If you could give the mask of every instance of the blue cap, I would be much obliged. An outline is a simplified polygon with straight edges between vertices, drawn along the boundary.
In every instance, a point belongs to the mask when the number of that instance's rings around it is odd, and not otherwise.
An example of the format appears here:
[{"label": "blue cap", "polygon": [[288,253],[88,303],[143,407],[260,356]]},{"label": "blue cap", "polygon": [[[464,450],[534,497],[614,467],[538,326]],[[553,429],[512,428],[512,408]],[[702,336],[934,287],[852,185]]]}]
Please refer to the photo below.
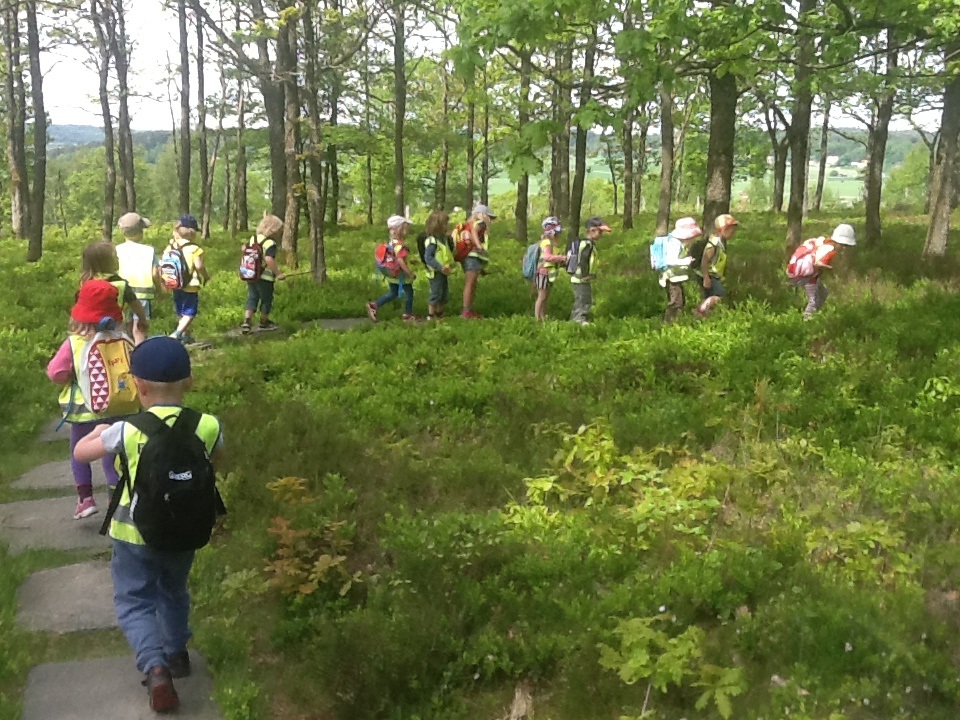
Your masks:
[{"label": "blue cap", "polygon": [[188,352],[179,340],[166,336],[156,336],[147,339],[135,348],[130,359],[131,373],[136,377],[150,382],[171,383],[180,381],[191,377],[191,363]]},{"label": "blue cap", "polygon": [[183,228],[187,228],[195,230],[199,230],[199,225],[197,219],[193,215],[189,214],[181,215],[178,221],[178,225]]}]

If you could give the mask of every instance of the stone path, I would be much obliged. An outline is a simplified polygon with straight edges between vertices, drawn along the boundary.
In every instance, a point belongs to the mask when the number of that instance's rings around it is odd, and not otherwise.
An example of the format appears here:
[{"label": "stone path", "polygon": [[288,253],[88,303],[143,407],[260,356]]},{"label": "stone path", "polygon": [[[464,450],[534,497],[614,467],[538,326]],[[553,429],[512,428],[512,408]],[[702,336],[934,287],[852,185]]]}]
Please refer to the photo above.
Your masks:
[{"label": "stone path", "polygon": [[[72,520],[76,497],[69,461],[47,463],[31,470],[12,483],[12,487],[23,490],[62,491],[59,497],[0,504],[0,540],[8,544],[11,555],[34,549],[90,550],[90,561],[39,571],[28,577],[18,590],[16,623],[29,631],[59,633],[109,631],[117,628],[109,563],[101,558],[109,554],[110,540],[98,534],[108,502],[105,481],[100,465],[94,466],[94,489],[101,512],[83,520]],[[149,709],[145,692],[131,652],[121,657],[39,665],[30,670],[24,697],[22,720],[152,720],[159,717]],[[213,699],[213,679],[202,656],[191,648],[192,676],[174,682],[182,704],[175,716],[183,720],[219,720],[222,716]],[[67,426],[55,433],[56,421],[45,426],[38,439],[42,442],[56,442],[69,438]]]}]

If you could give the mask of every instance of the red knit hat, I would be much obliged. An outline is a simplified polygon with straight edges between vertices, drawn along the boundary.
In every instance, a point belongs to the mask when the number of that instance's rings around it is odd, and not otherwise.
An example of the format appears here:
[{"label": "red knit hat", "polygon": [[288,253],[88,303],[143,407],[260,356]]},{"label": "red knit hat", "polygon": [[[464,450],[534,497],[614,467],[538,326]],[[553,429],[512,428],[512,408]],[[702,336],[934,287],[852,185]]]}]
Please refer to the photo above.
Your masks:
[{"label": "red knit hat", "polygon": [[122,313],[119,301],[119,290],[108,281],[100,279],[92,279],[83,283],[78,294],[76,303],[71,311],[71,316],[76,322],[95,325],[100,323],[104,318],[111,318],[118,322],[122,322]]}]

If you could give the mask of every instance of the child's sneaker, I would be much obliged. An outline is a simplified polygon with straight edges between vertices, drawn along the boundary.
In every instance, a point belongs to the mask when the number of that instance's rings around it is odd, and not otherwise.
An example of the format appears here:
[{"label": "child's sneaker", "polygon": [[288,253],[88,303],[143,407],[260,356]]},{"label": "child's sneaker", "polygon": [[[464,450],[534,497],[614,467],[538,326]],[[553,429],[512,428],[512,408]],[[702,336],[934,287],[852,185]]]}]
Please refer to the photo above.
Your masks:
[{"label": "child's sneaker", "polygon": [[482,319],[482,315],[478,313],[471,311],[464,310],[461,314],[461,317],[465,319]]},{"label": "child's sneaker", "polygon": [[366,310],[368,315],[372,322],[377,323],[377,315],[378,309],[375,302],[370,302],[366,304]]},{"label": "child's sneaker", "polygon": [[85,518],[97,513],[98,511],[94,498],[91,496],[83,499],[78,499],[76,508],[73,518],[77,520]]},{"label": "child's sneaker", "polygon": [[261,331],[270,331],[277,330],[279,326],[275,322],[271,321],[260,321],[258,328]]},{"label": "child's sneaker", "polygon": [[167,656],[167,664],[170,674],[173,679],[178,679],[188,677],[191,673],[191,666],[189,654],[188,650],[184,650]]},{"label": "child's sneaker", "polygon": [[180,331],[174,331],[168,336],[170,337],[177,340],[181,340],[182,342],[183,336]]},{"label": "child's sneaker", "polygon": [[401,319],[405,322],[416,322],[420,320],[416,315],[412,314],[404,314]]},{"label": "child's sneaker", "polygon": [[240,324],[241,333],[246,334],[250,333],[252,329],[252,324],[250,319],[246,319]]}]

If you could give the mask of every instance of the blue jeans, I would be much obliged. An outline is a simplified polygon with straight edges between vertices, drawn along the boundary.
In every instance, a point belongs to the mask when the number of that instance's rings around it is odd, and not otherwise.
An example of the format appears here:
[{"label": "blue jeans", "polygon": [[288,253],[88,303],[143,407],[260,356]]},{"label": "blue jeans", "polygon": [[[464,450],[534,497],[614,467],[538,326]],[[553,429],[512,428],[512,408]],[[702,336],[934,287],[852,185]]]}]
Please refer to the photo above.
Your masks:
[{"label": "blue jeans", "polygon": [[114,602],[119,625],[135,654],[137,669],[146,674],[155,666],[166,666],[169,655],[185,650],[187,642],[192,635],[189,626],[190,599],[187,581],[194,558],[194,551],[178,552],[164,552],[114,539],[111,571],[114,587]]},{"label": "blue jeans", "polygon": [[389,283],[389,291],[384,295],[376,300],[375,305],[379,308],[385,304],[398,299],[402,288],[405,304],[404,314],[413,315],[414,297],[414,292],[413,285],[409,283],[398,283]]},{"label": "blue jeans", "polygon": [[247,284],[247,299],[245,305],[245,310],[249,312],[254,312],[259,308],[261,313],[265,315],[269,315],[272,309],[274,297],[274,282],[262,279]]}]

